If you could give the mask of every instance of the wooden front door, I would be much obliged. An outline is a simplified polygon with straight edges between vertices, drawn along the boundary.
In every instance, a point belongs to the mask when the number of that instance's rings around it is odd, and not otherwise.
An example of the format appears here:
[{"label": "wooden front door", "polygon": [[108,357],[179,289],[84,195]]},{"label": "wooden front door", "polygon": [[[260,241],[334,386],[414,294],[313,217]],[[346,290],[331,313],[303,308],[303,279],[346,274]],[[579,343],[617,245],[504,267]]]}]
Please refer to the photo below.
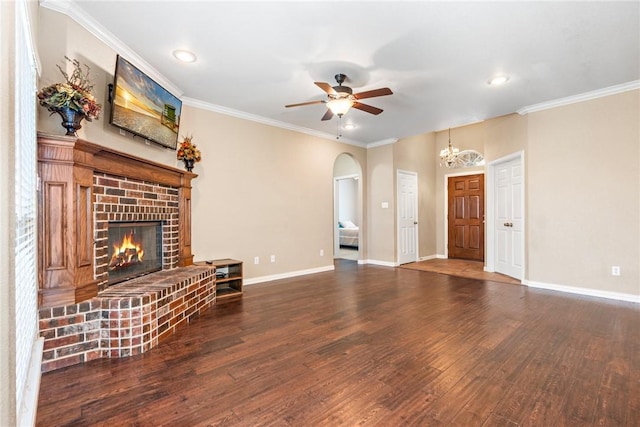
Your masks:
[{"label": "wooden front door", "polygon": [[448,257],[480,261],[484,261],[484,174],[448,177]]}]

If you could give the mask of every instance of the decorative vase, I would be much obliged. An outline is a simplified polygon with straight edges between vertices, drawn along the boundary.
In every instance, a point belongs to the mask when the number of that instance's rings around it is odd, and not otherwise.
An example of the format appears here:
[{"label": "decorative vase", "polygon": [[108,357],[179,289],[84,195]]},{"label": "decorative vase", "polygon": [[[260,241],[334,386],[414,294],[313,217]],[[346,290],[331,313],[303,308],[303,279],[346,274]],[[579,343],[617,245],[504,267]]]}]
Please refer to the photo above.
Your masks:
[{"label": "decorative vase", "polygon": [[195,159],[183,159],[184,164],[187,171],[191,172],[194,166],[195,161],[193,160]]},{"label": "decorative vase", "polygon": [[62,122],[61,124],[67,131],[66,135],[71,136],[77,136],[76,131],[82,127],[80,123],[85,118],[86,118],[85,114],[76,111],[68,107],[62,107],[55,110],[62,118]]}]

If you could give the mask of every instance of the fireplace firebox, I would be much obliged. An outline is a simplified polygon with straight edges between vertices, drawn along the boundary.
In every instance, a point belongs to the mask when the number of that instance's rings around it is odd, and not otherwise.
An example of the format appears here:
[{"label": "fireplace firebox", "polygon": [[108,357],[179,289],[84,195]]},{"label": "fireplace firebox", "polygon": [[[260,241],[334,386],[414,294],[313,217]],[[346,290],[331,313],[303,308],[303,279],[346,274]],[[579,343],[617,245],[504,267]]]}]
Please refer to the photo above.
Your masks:
[{"label": "fireplace firebox", "polygon": [[108,279],[107,284],[111,285],[157,271],[162,270],[162,221],[138,221],[134,222],[108,222]]}]

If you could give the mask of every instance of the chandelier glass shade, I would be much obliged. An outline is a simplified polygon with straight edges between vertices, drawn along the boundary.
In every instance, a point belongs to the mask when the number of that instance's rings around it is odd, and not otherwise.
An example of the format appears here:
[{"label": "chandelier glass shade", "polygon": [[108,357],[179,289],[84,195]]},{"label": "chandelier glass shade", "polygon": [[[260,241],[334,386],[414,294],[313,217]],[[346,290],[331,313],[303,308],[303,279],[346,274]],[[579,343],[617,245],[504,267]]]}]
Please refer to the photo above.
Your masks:
[{"label": "chandelier glass shade", "polygon": [[448,147],[440,151],[441,164],[448,168],[456,167],[457,160],[460,152],[458,148],[454,148],[451,143],[450,132],[449,128],[449,136]]}]

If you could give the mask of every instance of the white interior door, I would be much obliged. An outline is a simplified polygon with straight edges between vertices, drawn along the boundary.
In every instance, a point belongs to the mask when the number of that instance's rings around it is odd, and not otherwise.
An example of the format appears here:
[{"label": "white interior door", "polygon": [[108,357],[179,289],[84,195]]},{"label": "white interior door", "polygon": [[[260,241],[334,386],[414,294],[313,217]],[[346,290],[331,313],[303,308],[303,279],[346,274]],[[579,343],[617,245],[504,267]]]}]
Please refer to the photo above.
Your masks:
[{"label": "white interior door", "polygon": [[417,174],[413,172],[397,171],[397,198],[398,220],[398,264],[403,264],[418,261],[418,219]]},{"label": "white interior door", "polygon": [[523,276],[523,240],[524,236],[523,197],[523,173],[521,160],[518,158],[495,166],[495,215],[494,219],[495,241],[495,271],[522,280]]}]

